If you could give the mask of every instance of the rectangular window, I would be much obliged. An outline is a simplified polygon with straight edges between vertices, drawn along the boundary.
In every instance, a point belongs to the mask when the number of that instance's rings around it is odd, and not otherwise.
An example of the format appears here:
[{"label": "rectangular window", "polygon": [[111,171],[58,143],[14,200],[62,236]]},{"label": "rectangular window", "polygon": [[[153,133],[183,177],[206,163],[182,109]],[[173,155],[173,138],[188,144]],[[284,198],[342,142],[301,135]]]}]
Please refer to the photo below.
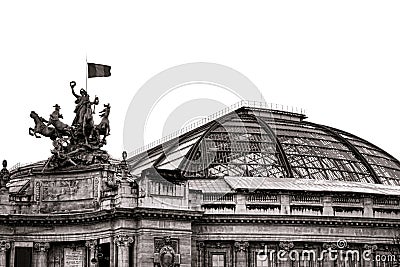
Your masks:
[{"label": "rectangular window", "polygon": [[14,266],[19,267],[31,267],[32,253],[32,248],[30,247],[16,247],[15,249],[15,253]]},{"label": "rectangular window", "polygon": [[213,254],[212,257],[212,267],[225,267],[225,255],[223,254]]}]

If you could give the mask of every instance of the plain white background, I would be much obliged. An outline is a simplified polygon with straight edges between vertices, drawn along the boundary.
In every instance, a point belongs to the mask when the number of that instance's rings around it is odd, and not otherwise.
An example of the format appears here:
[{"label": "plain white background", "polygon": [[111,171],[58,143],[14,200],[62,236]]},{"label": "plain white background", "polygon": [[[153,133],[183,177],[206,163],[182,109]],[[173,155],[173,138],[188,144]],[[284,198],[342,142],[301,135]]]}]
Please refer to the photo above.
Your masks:
[{"label": "plain white background", "polygon": [[[400,1],[174,1],[165,1],[126,2],[120,1],[17,1],[0,4],[0,54],[1,120],[0,159],[8,159],[10,168],[13,164],[48,159],[52,143],[46,138],[36,139],[28,135],[28,128],[34,126],[29,114],[32,109],[47,119],[56,103],[60,105],[66,122],[70,124],[73,118],[74,100],[69,87],[69,81],[76,80],[79,88],[85,86],[85,56],[92,62],[112,65],[112,74],[110,78],[89,79],[89,95],[99,96],[101,104],[110,103],[112,107],[110,118],[111,132],[106,149],[117,159],[124,149],[122,135],[126,111],[135,93],[148,79],[167,68],[190,62],[212,62],[228,66],[241,72],[255,83],[269,102],[305,108],[310,121],[328,125],[351,132],[379,146],[400,159],[399,117],[400,59]],[[159,126],[165,122],[153,119],[149,129],[149,140],[160,136]],[[209,98],[233,103],[235,99],[211,92]],[[179,105],[180,97],[174,97],[175,101],[170,101],[169,108]],[[187,88],[195,99],[197,87]],[[163,108],[157,108],[158,112],[170,112]]]}]

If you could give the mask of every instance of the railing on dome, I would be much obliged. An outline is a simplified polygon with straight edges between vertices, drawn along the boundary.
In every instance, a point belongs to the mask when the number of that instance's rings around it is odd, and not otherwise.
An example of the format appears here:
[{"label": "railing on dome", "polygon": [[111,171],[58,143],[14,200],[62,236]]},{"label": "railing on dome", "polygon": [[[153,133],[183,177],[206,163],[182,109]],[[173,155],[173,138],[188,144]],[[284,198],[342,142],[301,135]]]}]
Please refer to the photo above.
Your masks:
[{"label": "railing on dome", "polygon": [[34,164],[34,162],[22,163],[20,162],[12,166],[9,170],[11,172],[19,168],[21,168],[29,165]]},{"label": "railing on dome", "polygon": [[296,107],[271,103],[255,101],[243,100],[238,102],[204,118],[181,129],[148,144],[133,151],[129,153],[129,157],[133,157],[141,153],[157,146],[180,136],[194,129],[202,126],[225,115],[230,113],[240,108],[244,107],[259,108],[279,111],[292,113],[296,113],[301,115],[305,115],[305,109]]}]

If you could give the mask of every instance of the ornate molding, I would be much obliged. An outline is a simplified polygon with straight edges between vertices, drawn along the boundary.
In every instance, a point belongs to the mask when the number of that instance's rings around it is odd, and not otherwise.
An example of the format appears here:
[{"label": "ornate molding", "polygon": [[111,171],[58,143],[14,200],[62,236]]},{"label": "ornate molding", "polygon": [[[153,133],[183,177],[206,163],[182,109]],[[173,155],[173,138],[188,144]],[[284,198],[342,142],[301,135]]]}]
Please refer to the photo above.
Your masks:
[{"label": "ornate molding", "polygon": [[3,240],[1,240],[0,243],[0,252],[4,252],[8,250],[9,248],[10,250],[11,245],[9,241]]},{"label": "ornate molding", "polygon": [[34,248],[36,252],[48,252],[46,251],[50,248],[50,244],[47,242],[35,242],[34,244]]},{"label": "ornate molding", "polygon": [[236,242],[234,243],[235,251],[238,252],[246,252],[249,246],[249,242],[244,242],[240,241],[242,242]]},{"label": "ornate molding", "polygon": [[114,243],[118,246],[128,246],[134,242],[134,237],[133,237],[126,235],[116,235],[114,238]]}]

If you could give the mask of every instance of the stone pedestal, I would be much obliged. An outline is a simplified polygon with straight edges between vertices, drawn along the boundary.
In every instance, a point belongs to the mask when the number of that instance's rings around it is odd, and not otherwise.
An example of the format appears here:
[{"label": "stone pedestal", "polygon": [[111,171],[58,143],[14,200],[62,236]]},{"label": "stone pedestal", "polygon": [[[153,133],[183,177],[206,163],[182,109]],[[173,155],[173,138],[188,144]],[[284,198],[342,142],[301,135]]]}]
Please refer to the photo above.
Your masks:
[{"label": "stone pedestal", "polygon": [[373,199],[369,197],[365,197],[363,201],[364,201],[364,217],[374,217],[373,204]]},{"label": "stone pedestal", "polygon": [[291,213],[290,208],[290,196],[286,194],[282,194],[281,197],[281,214],[283,215],[287,215]]},{"label": "stone pedestal", "polygon": [[7,267],[6,258],[6,254],[8,249],[11,247],[10,242],[3,240],[1,241],[0,242],[0,267]]},{"label": "stone pedestal", "polygon": [[118,250],[118,267],[129,267],[129,250],[134,241],[134,238],[126,235],[119,235],[115,236],[114,241],[117,246]]},{"label": "stone pedestal", "polygon": [[50,244],[46,242],[36,242],[38,243],[34,243],[35,261],[35,266],[38,267],[47,267],[47,263],[48,249],[50,248]]},{"label": "stone pedestal", "polygon": [[330,196],[323,196],[323,216],[334,216],[334,211],[332,205],[332,197]]}]

